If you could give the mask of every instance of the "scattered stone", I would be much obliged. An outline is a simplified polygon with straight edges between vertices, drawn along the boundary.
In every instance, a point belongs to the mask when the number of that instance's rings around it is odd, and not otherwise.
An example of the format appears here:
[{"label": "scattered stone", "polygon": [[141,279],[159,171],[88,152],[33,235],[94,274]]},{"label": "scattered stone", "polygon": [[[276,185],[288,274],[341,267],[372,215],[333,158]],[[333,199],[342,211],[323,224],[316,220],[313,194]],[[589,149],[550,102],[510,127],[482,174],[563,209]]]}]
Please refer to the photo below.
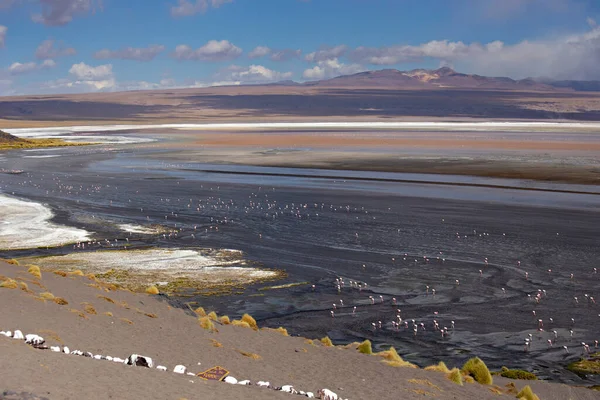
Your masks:
[{"label": "scattered stone", "polygon": [[176,373],[181,374],[185,374],[185,373],[187,369],[185,366],[181,365],[176,365],[174,368],[173,372]]},{"label": "scattered stone", "polygon": [[127,359],[125,363],[128,365],[138,366],[142,367],[151,368],[153,367],[153,360],[149,357],[139,355],[135,354],[131,354]]},{"label": "scattered stone", "polygon": [[237,384],[238,383],[237,379],[232,376],[227,376],[224,380],[225,383],[233,384]]}]

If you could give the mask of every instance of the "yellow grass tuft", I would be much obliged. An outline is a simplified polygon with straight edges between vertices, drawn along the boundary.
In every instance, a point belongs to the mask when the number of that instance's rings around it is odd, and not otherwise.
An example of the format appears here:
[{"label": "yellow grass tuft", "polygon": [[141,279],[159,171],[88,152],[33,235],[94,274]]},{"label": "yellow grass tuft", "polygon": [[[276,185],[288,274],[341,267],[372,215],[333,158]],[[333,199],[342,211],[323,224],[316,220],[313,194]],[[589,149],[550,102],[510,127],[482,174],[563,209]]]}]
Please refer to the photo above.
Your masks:
[{"label": "yellow grass tuft", "polygon": [[53,273],[62,277],[66,277],[67,275],[67,273],[63,271],[55,270],[57,271],[53,271]]},{"label": "yellow grass tuft", "polygon": [[203,307],[199,307],[194,310],[196,314],[202,317],[208,316],[204,308]]},{"label": "yellow grass tuft", "polygon": [[43,292],[39,294],[39,297],[44,299],[46,300],[53,301],[55,300],[55,296],[52,293],[48,292]]},{"label": "yellow grass tuft", "polygon": [[55,297],[53,300],[56,304],[61,305],[67,305],[69,304],[67,300],[63,298],[59,297]]},{"label": "yellow grass tuft", "polygon": [[262,358],[259,354],[248,352],[237,349],[236,350],[236,351],[246,357],[253,358],[251,359],[258,360]]},{"label": "yellow grass tuft", "polygon": [[156,314],[152,313],[144,313],[144,315],[150,318],[158,318],[158,316]]},{"label": "yellow grass tuft", "polygon": [[115,304],[115,301],[112,299],[108,297],[101,295],[97,295],[97,298],[102,299],[110,303]]},{"label": "yellow grass tuft", "polygon": [[31,293],[33,292],[29,289],[27,283],[23,282],[19,282],[20,289],[26,292]]},{"label": "yellow grass tuft", "polygon": [[463,373],[460,374],[464,376],[463,377],[464,382],[469,383],[475,383],[475,379],[472,376],[468,375],[461,374]]},{"label": "yellow grass tuft", "polygon": [[158,295],[159,293],[159,291],[157,287],[155,286],[151,286],[147,288],[145,292],[148,294],[153,295]]},{"label": "yellow grass tuft", "polygon": [[90,273],[86,275],[85,275],[88,279],[92,281],[96,281],[97,280],[95,275],[91,273]]},{"label": "yellow grass tuft", "polygon": [[321,343],[326,347],[333,347],[333,344],[331,340],[328,336],[323,337],[325,338],[320,339]]},{"label": "yellow grass tuft", "polygon": [[72,271],[68,273],[68,275],[75,276],[84,276],[84,273],[80,270],[74,270],[76,271]]},{"label": "yellow grass tuft", "polygon": [[310,339],[305,339],[304,342],[307,344],[315,346],[313,345],[315,345],[314,340]]},{"label": "yellow grass tuft", "polygon": [[18,266],[19,264],[19,262],[15,259],[7,259],[3,260],[3,261],[9,264]]},{"label": "yellow grass tuft", "polygon": [[28,273],[39,279],[41,278],[41,271],[39,267],[39,266],[34,265],[30,265],[28,269]]},{"label": "yellow grass tuft", "polygon": [[458,385],[462,386],[463,384],[463,378],[461,373],[459,369],[457,368],[453,368],[446,376],[448,379]]},{"label": "yellow grass tuft", "polygon": [[86,315],[82,311],[75,309],[70,309],[70,312],[77,314],[78,314],[78,316],[84,319],[88,319]]},{"label": "yellow grass tuft", "polygon": [[219,320],[223,325],[227,325],[231,324],[230,318],[227,316],[221,316],[219,319]]},{"label": "yellow grass tuft", "polygon": [[212,345],[215,347],[220,348],[218,347],[223,347],[223,345],[221,343],[214,339],[211,339]]},{"label": "yellow grass tuft", "polygon": [[[416,365],[406,361],[401,358],[398,354],[394,347],[391,346],[389,350],[380,352],[375,354],[376,355],[384,358],[383,362],[390,366],[397,367],[402,367],[417,368]],[[368,346],[363,343],[359,345],[359,352],[361,347],[362,346]],[[368,344],[370,347],[370,342]],[[368,352],[364,354],[369,354]]]},{"label": "yellow grass tuft", "polygon": [[530,386],[526,385],[516,396],[518,399],[531,400],[540,400],[538,396],[534,394]]},{"label": "yellow grass tuft", "polygon": [[103,314],[110,317],[114,317],[113,316],[112,312],[104,312]]},{"label": "yellow grass tuft", "polygon": [[6,280],[1,283],[0,282],[0,287],[2,287],[6,289],[15,289],[19,287],[16,280],[8,278]]},{"label": "yellow grass tuft", "polygon": [[282,327],[277,327],[279,328],[261,328],[264,330],[277,332],[283,335],[284,336],[289,336],[287,329],[286,329]]},{"label": "yellow grass tuft", "polygon": [[214,321],[218,321],[218,317],[216,313],[217,312],[211,311],[207,316],[210,320]]},{"label": "yellow grass tuft", "polygon": [[130,325],[133,325],[134,324],[133,321],[130,320],[125,318],[120,318],[121,321]]},{"label": "yellow grass tuft", "polygon": [[212,320],[207,316],[203,316],[198,319],[198,321],[201,327],[206,330],[212,331],[216,331],[216,328]]},{"label": "yellow grass tuft", "polygon": [[493,379],[489,370],[483,361],[479,357],[474,357],[469,360],[463,365],[462,369],[462,373],[473,377],[475,381],[481,384],[487,385],[491,385],[493,383]]},{"label": "yellow grass tuft", "polygon": [[[446,374],[451,372],[448,368],[444,362],[439,362],[438,364],[425,367],[424,370],[429,371],[434,371],[443,373],[447,373]],[[462,379],[461,382],[462,384]]]},{"label": "yellow grass tuft", "polygon": [[251,329],[251,327],[247,322],[239,320],[234,320],[230,323],[234,326],[237,326]]},{"label": "yellow grass tuft", "polygon": [[372,349],[372,345],[371,343],[368,339],[364,341],[358,346],[358,350],[360,353],[369,355],[373,354]]},{"label": "yellow grass tuft", "polygon": [[258,330],[258,326],[255,319],[247,313],[243,315],[241,319],[242,321],[247,323],[253,330]]},{"label": "yellow grass tuft", "polygon": [[87,303],[82,303],[83,306],[84,304],[84,309],[86,313],[93,315],[96,315],[97,313],[96,309],[91,304]]}]

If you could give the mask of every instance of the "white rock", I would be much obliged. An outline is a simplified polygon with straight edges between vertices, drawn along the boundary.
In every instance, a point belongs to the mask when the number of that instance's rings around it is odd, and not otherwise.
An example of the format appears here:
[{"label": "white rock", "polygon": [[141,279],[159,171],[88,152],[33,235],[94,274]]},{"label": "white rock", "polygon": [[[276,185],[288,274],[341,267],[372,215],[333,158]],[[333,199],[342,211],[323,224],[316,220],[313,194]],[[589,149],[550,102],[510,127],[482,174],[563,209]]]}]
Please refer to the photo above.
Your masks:
[{"label": "white rock", "polygon": [[243,385],[251,385],[251,381],[249,380],[245,380],[241,381],[237,381],[239,382],[236,384]]},{"label": "white rock", "polygon": [[258,381],[256,385],[260,387],[270,388],[271,386],[270,382],[264,381]]},{"label": "white rock", "polygon": [[128,358],[126,362],[127,365],[131,365],[144,367],[151,368],[153,367],[153,361],[150,357],[142,356],[137,354],[133,354],[128,357]]},{"label": "white rock", "polygon": [[17,339],[24,340],[25,338],[23,334],[20,330],[15,330],[12,337],[14,338],[12,339]]},{"label": "white rock", "polygon": [[63,347],[63,352],[66,354],[70,354],[70,349],[66,346]]},{"label": "white rock", "polygon": [[155,368],[162,371],[167,371],[167,368],[164,366],[160,365]]},{"label": "white rock", "polygon": [[189,376],[196,376],[196,374],[189,372],[185,373]]},{"label": "white rock", "polygon": [[280,390],[281,391],[292,394],[296,394],[298,393],[296,389],[291,385],[285,385],[281,387]]},{"label": "white rock", "polygon": [[60,347],[58,346],[51,346],[50,348],[52,352],[60,352],[62,351]]},{"label": "white rock", "polygon": [[0,335],[7,336],[9,336],[7,332],[4,331],[0,331]]},{"label": "white rock", "polygon": [[104,358],[108,361],[113,361],[113,357],[109,356],[107,356]]},{"label": "white rock", "polygon": [[231,384],[236,384],[238,383],[237,379],[232,376],[227,376],[224,380],[224,382]]},{"label": "white rock", "polygon": [[319,399],[324,400],[338,400],[338,395],[330,390],[328,389],[322,389],[317,392],[317,394]]},{"label": "white rock", "polygon": [[6,331],[5,334],[6,337],[12,337],[12,332],[10,331]]},{"label": "white rock", "polygon": [[181,365],[176,365],[174,368],[173,372],[176,373],[181,374],[185,374],[185,373],[187,369],[185,366]]},{"label": "white rock", "polygon": [[97,360],[100,360],[104,357],[101,355],[95,355],[93,358]]},{"label": "white rock", "polygon": [[304,395],[309,398],[314,398],[314,394],[312,392],[308,392]]},{"label": "white rock", "polygon": [[25,340],[27,344],[36,345],[41,345],[45,343],[45,340],[40,336],[33,334],[29,334],[25,336]]},{"label": "white rock", "polygon": [[122,359],[121,359],[118,357],[114,357],[112,361],[118,363],[123,363],[127,361]]}]

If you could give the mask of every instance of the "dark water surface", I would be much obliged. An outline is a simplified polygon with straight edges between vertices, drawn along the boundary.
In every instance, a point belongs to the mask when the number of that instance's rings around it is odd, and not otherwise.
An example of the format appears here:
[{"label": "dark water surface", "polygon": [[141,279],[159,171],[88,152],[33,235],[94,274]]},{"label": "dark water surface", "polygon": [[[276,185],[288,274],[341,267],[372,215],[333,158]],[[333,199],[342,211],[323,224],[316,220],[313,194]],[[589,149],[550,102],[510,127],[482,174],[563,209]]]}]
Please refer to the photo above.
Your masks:
[{"label": "dark water surface", "polygon": [[[600,308],[590,298],[600,298],[600,253],[600,195],[524,190],[532,183],[513,181],[388,174],[399,182],[370,180],[375,174],[339,172],[333,177],[326,171],[304,171],[298,176],[261,175],[265,171],[278,174],[291,171],[206,165],[195,159],[175,164],[160,160],[160,150],[114,145],[35,152],[36,155],[60,155],[52,158],[24,158],[32,152],[0,153],[0,168],[24,170],[21,175],[0,174],[0,192],[46,203],[56,212],[55,221],[87,229],[98,239],[124,237],[124,232],[89,221],[91,217],[116,223],[161,224],[182,230],[176,239],[144,238],[131,243],[164,247],[211,247],[243,250],[248,258],[270,268],[283,268],[290,274],[285,281],[248,288],[241,294],[219,297],[187,298],[181,301],[197,301],[206,308],[234,317],[249,312],[264,326],[285,326],[291,333],[313,338],[329,336],[338,344],[369,338],[379,347],[392,344],[405,359],[423,366],[441,360],[458,365],[475,354],[495,369],[503,365],[532,370],[542,377],[563,382],[600,383],[597,377],[584,381],[563,368],[581,356],[583,341],[594,350],[594,340],[600,340]],[[69,253],[72,245],[58,249],[5,252],[0,257]],[[598,192],[598,188],[553,184],[546,189]],[[263,286],[304,282],[310,283],[283,289],[259,290]],[[505,186],[509,183],[515,189],[469,186],[480,181]],[[449,332],[444,337],[434,327],[434,319]],[[399,311],[403,322],[398,329],[392,325]],[[531,333],[531,347],[525,352],[525,341]],[[362,290],[351,286],[350,281],[361,282]],[[558,337],[550,349],[547,340],[555,338],[554,330]],[[344,287],[336,288],[338,278],[343,278]],[[403,182],[417,179],[434,183]],[[533,299],[542,290],[539,304]],[[414,335],[413,318],[418,329]]]}]

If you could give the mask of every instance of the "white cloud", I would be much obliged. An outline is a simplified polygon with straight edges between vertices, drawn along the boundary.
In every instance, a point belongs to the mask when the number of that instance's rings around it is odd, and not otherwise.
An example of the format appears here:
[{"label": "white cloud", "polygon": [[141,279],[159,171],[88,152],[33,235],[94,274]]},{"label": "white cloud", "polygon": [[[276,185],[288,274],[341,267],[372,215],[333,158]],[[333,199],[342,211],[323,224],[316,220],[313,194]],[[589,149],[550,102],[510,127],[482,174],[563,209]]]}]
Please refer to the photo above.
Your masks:
[{"label": "white cloud", "polygon": [[3,48],[5,45],[6,36],[8,28],[6,26],[0,25],[0,48]]},{"label": "white cloud", "polygon": [[48,40],[45,40],[40,44],[36,50],[35,54],[36,58],[41,59],[51,59],[60,57],[65,56],[70,56],[76,54],[75,48],[69,47],[65,48],[62,44],[59,48],[55,48],[54,45],[55,41],[51,39]]},{"label": "white cloud", "polygon": [[234,59],[240,56],[243,50],[226,40],[216,41],[218,40],[211,40],[203,46],[195,50],[187,45],[180,45],[176,46],[175,52],[171,55],[178,60],[190,60],[213,61],[225,61]]},{"label": "white cloud", "polygon": [[111,64],[101,65],[94,67],[81,62],[82,63],[75,64],[69,69],[70,79],[56,81],[57,88],[63,87],[66,88],[87,89],[92,91],[111,90],[116,87],[116,81],[114,77]]},{"label": "white cloud", "polygon": [[199,13],[204,14],[210,7],[214,8],[218,8],[224,4],[230,3],[234,0],[197,0],[193,1],[187,0],[178,0],[177,5],[172,5],[170,9],[171,16],[176,17],[180,17],[191,16]]},{"label": "white cloud", "polygon": [[537,77],[545,77],[561,79],[600,79],[600,27],[592,25],[592,29],[582,33],[537,40],[526,40],[513,44],[508,44],[501,41],[494,41],[486,44],[455,42],[444,40],[437,40],[417,45],[402,45],[376,48],[370,47],[359,47],[350,52],[349,59],[361,64],[382,65],[393,65],[408,62],[420,62],[426,59],[432,59],[455,65],[463,71],[491,76],[509,76],[514,78]]},{"label": "white cloud", "polygon": [[16,62],[10,65],[7,70],[10,75],[18,75],[25,74],[33,72],[40,70],[53,68],[57,65],[54,61],[49,59],[42,62],[38,64],[36,62],[32,62],[22,63]]},{"label": "white cloud", "polygon": [[281,72],[269,69],[261,65],[240,66],[234,65],[229,66],[229,67],[222,69],[213,76],[218,82],[229,82],[229,84],[256,83],[263,83],[274,82],[289,79],[293,76],[292,72]]},{"label": "white cloud", "polygon": [[364,71],[367,69],[357,64],[350,64],[350,65],[342,63],[336,58],[318,61],[315,67],[307,69],[303,72],[303,79],[316,80],[343,75],[348,75]]},{"label": "white cloud", "polygon": [[264,46],[256,46],[249,54],[248,52],[248,57],[252,59],[257,58],[263,57],[270,54],[272,50],[268,47]]},{"label": "white cloud", "polygon": [[271,52],[270,59],[273,61],[288,61],[288,60],[300,57],[300,56],[302,52],[300,49],[293,50],[295,49],[284,49],[280,50],[274,50]]},{"label": "white cloud", "polygon": [[139,48],[127,47],[117,50],[112,51],[108,49],[103,49],[98,51],[94,54],[94,58],[99,59],[119,59],[141,61],[151,61],[166,48],[162,45],[153,45],[146,48]]},{"label": "white cloud", "polygon": [[75,16],[87,14],[95,11],[97,3],[98,8],[102,8],[102,0],[38,0],[42,8],[41,14],[35,14],[31,17],[34,22],[41,23],[48,26],[58,26],[65,25],[71,22]]},{"label": "white cloud", "polygon": [[335,58],[338,58],[342,56],[347,52],[348,48],[346,45],[340,45],[333,47],[323,47],[317,51],[309,53],[305,56],[305,60],[311,62],[323,61]]}]

